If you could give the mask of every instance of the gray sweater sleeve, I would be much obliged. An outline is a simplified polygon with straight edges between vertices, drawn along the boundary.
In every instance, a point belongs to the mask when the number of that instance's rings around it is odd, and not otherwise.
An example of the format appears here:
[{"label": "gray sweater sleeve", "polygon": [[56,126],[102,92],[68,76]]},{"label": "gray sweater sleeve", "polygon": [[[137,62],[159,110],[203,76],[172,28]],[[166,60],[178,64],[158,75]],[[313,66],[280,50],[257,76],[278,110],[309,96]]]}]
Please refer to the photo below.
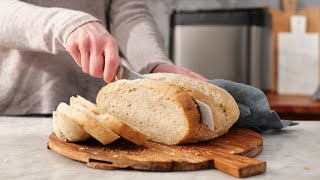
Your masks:
[{"label": "gray sweater sleeve", "polygon": [[98,19],[86,13],[60,8],[46,8],[33,5],[16,0],[0,0],[0,46],[10,48],[38,51],[42,51],[52,53],[56,53],[60,50],[64,50],[65,44],[69,34],[75,30],[78,27],[88,22],[95,21],[99,21]]},{"label": "gray sweater sleeve", "polygon": [[162,40],[160,36],[160,33],[144,1],[142,0],[113,0],[111,4],[110,16],[111,20],[111,32],[118,42],[120,48],[123,53],[128,60],[133,69],[141,73],[148,73],[157,65],[163,63],[172,63],[165,54]]}]

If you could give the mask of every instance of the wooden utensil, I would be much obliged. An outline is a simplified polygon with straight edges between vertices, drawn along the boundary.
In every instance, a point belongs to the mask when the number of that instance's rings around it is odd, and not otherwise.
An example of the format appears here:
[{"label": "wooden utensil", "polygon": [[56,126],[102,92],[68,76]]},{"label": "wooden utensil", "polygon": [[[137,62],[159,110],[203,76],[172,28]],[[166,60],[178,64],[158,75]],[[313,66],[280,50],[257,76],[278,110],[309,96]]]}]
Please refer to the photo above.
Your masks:
[{"label": "wooden utensil", "polygon": [[66,157],[86,163],[89,167],[109,170],[113,169],[126,168],[141,170],[156,171],[183,171],[215,168],[234,176],[239,177],[245,177],[263,173],[266,171],[266,162],[250,158],[260,153],[263,145],[263,138],[257,133],[247,129],[231,129],[227,134],[210,141],[185,145],[181,145],[171,146],[149,141],[142,146],[137,146],[123,139],[118,140],[111,144],[103,146],[93,139],[82,143],[67,143],[60,141],[53,132],[49,137],[48,148]]},{"label": "wooden utensil", "polygon": [[307,17],[307,32],[314,33],[320,33],[320,7],[311,7],[302,10],[297,14],[302,15]]},{"label": "wooden utensil", "polygon": [[295,14],[299,15],[303,15],[307,17],[307,32],[315,32],[320,33],[320,7],[312,7],[304,9],[297,13],[296,14],[297,0],[282,0],[282,2],[283,10],[279,10],[275,8],[268,8],[268,12],[271,14],[272,18],[272,22],[273,42],[273,64],[272,91],[275,92],[277,88],[278,66],[278,61],[277,59],[278,55],[278,51],[277,47],[278,43],[278,33],[281,32],[290,32],[290,17]]}]

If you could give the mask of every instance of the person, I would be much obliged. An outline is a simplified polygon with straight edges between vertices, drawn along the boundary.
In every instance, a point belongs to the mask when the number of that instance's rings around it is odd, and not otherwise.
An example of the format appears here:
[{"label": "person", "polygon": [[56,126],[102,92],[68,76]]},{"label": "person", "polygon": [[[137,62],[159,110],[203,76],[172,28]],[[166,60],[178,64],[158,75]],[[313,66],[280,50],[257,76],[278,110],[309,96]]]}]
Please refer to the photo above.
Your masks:
[{"label": "person", "polygon": [[140,73],[147,73],[166,72],[180,74],[199,79],[206,80],[203,76],[184,68],[174,65],[165,55],[159,32],[144,0],[98,0],[92,1],[78,0],[53,1],[49,0],[0,0],[0,115],[51,114],[60,102],[68,102],[71,95],[80,95],[95,103],[95,95],[105,84],[114,81],[118,66],[122,62],[119,56],[119,48],[132,69]]}]

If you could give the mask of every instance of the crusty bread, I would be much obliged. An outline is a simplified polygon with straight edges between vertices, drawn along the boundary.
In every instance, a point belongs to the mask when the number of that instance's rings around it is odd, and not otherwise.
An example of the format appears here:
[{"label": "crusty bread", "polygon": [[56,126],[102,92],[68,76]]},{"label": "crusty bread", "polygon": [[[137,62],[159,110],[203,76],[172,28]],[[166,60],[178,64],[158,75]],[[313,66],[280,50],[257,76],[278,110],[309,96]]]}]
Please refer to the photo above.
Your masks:
[{"label": "crusty bread", "polygon": [[[145,75],[152,79],[126,80],[120,80],[109,84],[100,90],[97,96],[97,105],[90,102],[80,96],[76,97],[71,97],[70,102],[71,107],[64,103],[60,104],[57,110],[60,113],[54,113],[54,119],[58,120],[62,119],[66,116],[77,124],[85,131],[103,144],[107,144],[119,138],[119,135],[138,145],[142,144],[150,138],[154,141],[166,144],[178,144],[209,140],[226,133],[231,126],[235,123],[240,114],[239,109],[233,97],[224,90],[218,87],[202,81],[175,74],[167,74],[160,73]],[[209,105],[212,110],[214,122],[214,130],[212,131],[205,125],[200,122],[200,114],[197,105],[193,100],[199,100]],[[59,127],[55,132],[59,135]],[[61,120],[54,122],[58,125]],[[63,136],[60,136],[61,139],[67,139]]]},{"label": "crusty bread", "polygon": [[[189,94],[195,99],[201,100],[207,104],[211,107],[214,118],[214,131],[212,131],[204,125],[202,125],[197,134],[193,137],[195,141],[200,140],[208,140],[214,138],[223,134],[227,132],[232,125],[236,122],[239,117],[240,112],[236,102],[232,96],[228,92],[223,89],[208,83],[199,80],[176,74],[166,73],[157,73],[153,74],[147,74],[146,77],[157,80],[163,81],[179,87],[183,87],[189,89]],[[199,99],[200,97],[198,91],[200,91],[208,97],[205,101],[203,98]]]},{"label": "crusty bread", "polygon": [[95,114],[98,115],[102,112],[101,111],[96,105],[84,98],[78,95],[77,96],[77,97],[72,96],[70,99],[70,106],[72,106],[78,103],[79,104],[80,104]]},{"label": "crusty bread", "polygon": [[53,128],[56,135],[60,140],[67,142],[77,142],[86,140],[91,137],[90,136],[89,134],[85,132],[82,128],[71,119],[67,116],[66,116],[59,112],[54,111],[53,114]]},{"label": "crusty bread", "polygon": [[120,136],[138,145],[140,145],[144,143],[150,139],[147,135],[140,131],[130,126],[119,119],[111,115],[107,114],[101,114],[100,116],[101,110],[96,105],[80,96],[76,96],[78,97],[71,97],[70,100],[70,106],[72,107],[78,105],[83,107],[82,112],[89,116],[91,117],[89,118],[95,119],[104,127],[109,129]]},{"label": "crusty bread", "polygon": [[108,144],[116,140],[120,137],[112,131],[100,125],[100,124],[97,120],[93,119],[84,113],[83,111],[86,111],[86,108],[77,104],[75,104],[71,107],[68,105],[64,103],[60,103],[57,109],[57,111],[65,115],[67,115],[77,124],[84,130],[94,138],[100,142],[104,145]]},{"label": "crusty bread", "polygon": [[195,136],[200,126],[200,115],[196,105],[192,98],[188,93],[188,90],[182,87],[180,88],[170,85],[166,82],[156,81],[148,79],[144,79],[140,80],[120,80],[109,84],[100,90],[97,96],[97,106],[105,112],[115,116],[131,126],[133,126],[151,137],[151,140],[162,143],[169,144],[177,144],[187,142],[190,138]]},{"label": "crusty bread", "polygon": [[108,128],[120,136],[132,142],[137,145],[141,145],[143,144],[150,139],[150,137],[141,131],[127,124],[115,117],[111,115],[107,114],[103,114],[98,117],[99,122],[105,127]]},{"label": "crusty bread", "polygon": [[[202,81],[175,74],[151,74],[146,76],[156,80],[147,79],[143,79],[131,81],[123,80],[112,83],[106,86],[98,93],[97,100],[98,107],[107,112],[121,119],[130,125],[144,132],[150,136],[152,140],[167,144],[177,144],[201,141],[212,139],[226,133],[231,126],[235,123],[239,116],[239,109],[233,97],[224,90],[218,87]],[[212,131],[205,125],[200,122],[200,115],[196,105],[192,99],[196,99],[205,103],[211,107],[214,119],[214,131]]]}]

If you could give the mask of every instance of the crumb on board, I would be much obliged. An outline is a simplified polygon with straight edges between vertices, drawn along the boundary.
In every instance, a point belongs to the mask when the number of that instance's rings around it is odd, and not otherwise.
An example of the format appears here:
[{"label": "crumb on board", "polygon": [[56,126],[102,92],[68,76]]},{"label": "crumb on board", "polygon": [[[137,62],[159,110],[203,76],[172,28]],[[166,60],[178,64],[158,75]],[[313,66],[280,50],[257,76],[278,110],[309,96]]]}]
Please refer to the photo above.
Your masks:
[{"label": "crumb on board", "polygon": [[304,166],[304,170],[309,170],[311,169],[307,166]]}]

